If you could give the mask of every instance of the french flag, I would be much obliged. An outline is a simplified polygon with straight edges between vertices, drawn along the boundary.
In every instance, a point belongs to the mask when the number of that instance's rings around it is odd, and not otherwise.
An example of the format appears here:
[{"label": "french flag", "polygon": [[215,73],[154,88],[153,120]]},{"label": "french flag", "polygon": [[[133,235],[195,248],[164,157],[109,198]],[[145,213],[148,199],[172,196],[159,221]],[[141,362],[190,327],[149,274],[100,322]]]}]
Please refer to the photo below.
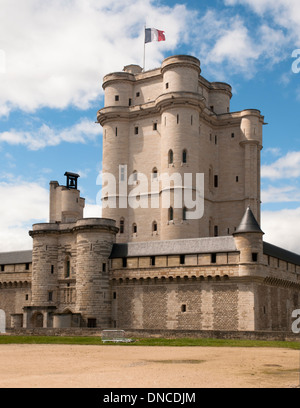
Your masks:
[{"label": "french flag", "polygon": [[145,43],[147,43],[155,41],[165,41],[165,32],[154,28],[146,28],[145,31]]}]

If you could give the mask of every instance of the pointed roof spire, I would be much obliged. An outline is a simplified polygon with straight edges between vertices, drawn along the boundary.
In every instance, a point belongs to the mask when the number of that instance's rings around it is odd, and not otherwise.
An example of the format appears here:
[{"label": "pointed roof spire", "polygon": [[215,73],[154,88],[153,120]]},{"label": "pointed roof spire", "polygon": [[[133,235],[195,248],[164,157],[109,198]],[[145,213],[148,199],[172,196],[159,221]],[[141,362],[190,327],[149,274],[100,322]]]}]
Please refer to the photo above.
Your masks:
[{"label": "pointed roof spire", "polygon": [[240,224],[235,232],[235,234],[242,233],[260,233],[264,234],[259,225],[249,205],[246,211]]}]

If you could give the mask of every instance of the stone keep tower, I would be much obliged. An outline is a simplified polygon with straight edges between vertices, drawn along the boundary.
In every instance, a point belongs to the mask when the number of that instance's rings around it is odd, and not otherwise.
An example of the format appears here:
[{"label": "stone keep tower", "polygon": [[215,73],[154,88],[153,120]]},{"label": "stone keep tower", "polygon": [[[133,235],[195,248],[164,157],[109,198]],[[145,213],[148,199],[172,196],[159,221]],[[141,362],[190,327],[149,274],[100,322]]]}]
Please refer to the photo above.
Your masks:
[{"label": "stone keep tower", "polygon": [[[127,242],[181,239],[230,235],[234,233],[249,205],[256,219],[260,222],[260,152],[262,148],[262,127],[264,119],[258,110],[246,110],[238,112],[230,112],[231,88],[228,84],[216,82],[211,83],[201,76],[200,61],[195,57],[178,55],[165,59],[160,68],[146,72],[136,65],[126,66],[123,71],[104,76],[105,107],[98,112],[98,121],[103,127],[103,173],[112,175],[116,182],[116,189],[111,189],[104,182],[103,197],[103,216],[116,220],[120,229],[116,242]],[[183,194],[187,187],[183,179],[188,172],[193,178],[190,188],[194,200],[200,188],[196,182],[196,174],[204,174],[204,190],[200,192],[204,198],[204,215],[198,219],[189,220],[184,202],[175,202],[175,194]],[[126,201],[126,193],[140,205],[133,209]],[[162,182],[163,173],[173,180],[167,188]],[[166,206],[166,196],[170,194],[170,205]],[[150,197],[157,199],[154,206]]]},{"label": "stone keep tower", "polygon": [[45,224],[35,224],[30,234],[33,239],[32,294],[32,305],[25,310],[26,316],[25,320],[27,327],[70,327],[74,326],[103,327],[110,327],[111,321],[111,304],[109,284],[109,259],[118,229],[115,226],[115,221],[106,219],[95,218],[91,219],[83,219],[84,199],[80,197],[80,192],[77,188],[78,175],[71,173],[66,173],[67,181],[66,186],[61,186],[56,182],[50,182],[50,222]]}]

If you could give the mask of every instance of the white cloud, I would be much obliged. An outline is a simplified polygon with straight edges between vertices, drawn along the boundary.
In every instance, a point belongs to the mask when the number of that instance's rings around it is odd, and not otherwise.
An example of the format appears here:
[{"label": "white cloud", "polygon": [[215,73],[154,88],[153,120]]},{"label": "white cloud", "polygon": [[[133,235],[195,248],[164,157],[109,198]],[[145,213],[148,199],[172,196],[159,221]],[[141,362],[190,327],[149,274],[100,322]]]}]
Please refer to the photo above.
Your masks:
[{"label": "white cloud", "polygon": [[273,163],[269,165],[262,165],[262,178],[266,178],[275,180],[276,179],[285,179],[296,178],[300,176],[300,151],[293,151],[295,152],[290,152]]},{"label": "white cloud", "polygon": [[285,209],[277,211],[262,211],[262,229],[265,233],[264,239],[265,241],[283,248],[293,252],[300,253],[300,231],[299,227],[300,223],[300,208],[295,209]]},{"label": "white cloud", "polygon": [[266,189],[262,189],[262,202],[263,204],[272,203],[295,202],[300,202],[300,191],[297,187],[293,186],[286,186],[280,187],[274,186],[270,186]]},{"label": "white cloud", "polygon": [[101,218],[102,216],[102,207],[99,205],[90,204],[86,204],[84,211],[84,218]]},{"label": "white cloud", "polygon": [[147,24],[166,31],[167,42],[147,46],[147,67],[152,67],[161,63],[164,51],[174,49],[179,39],[185,35],[187,22],[193,16],[184,5],[176,5],[169,7],[158,5],[150,0],[137,0],[133,3],[123,0],[74,0],[70,1],[52,0],[47,1],[41,0],[1,0],[1,14],[6,17],[1,20],[0,28],[1,48],[6,58],[6,73],[1,76],[0,115],[6,115],[13,109],[19,108],[24,111],[33,112],[42,107],[58,108],[62,109],[72,105],[81,109],[87,109],[93,101],[97,100],[102,91],[101,86],[102,77],[109,72],[123,69],[124,65],[132,63],[142,64],[144,25],[147,18]]},{"label": "white cloud", "polygon": [[39,129],[32,131],[18,131],[13,129],[9,131],[0,133],[0,143],[6,143],[12,145],[22,145],[31,150],[38,150],[50,146],[55,146],[63,142],[72,143],[85,143],[88,141],[94,140],[101,134],[100,126],[87,118],[83,118],[80,122],[68,128],[59,130],[53,129],[44,124]]},{"label": "white cloud", "polygon": [[268,16],[272,18],[274,23],[279,26],[283,27],[287,32],[290,37],[295,39],[300,45],[300,4],[299,0],[278,0],[274,1],[270,0],[224,0],[225,4],[229,6],[234,6],[238,5],[249,6],[256,13],[262,17]]},{"label": "white cloud", "polygon": [[245,17],[228,10],[223,11],[208,10],[205,15],[199,18],[197,24],[191,24],[191,29],[194,35],[193,42],[193,48],[195,53],[199,55],[207,70],[215,76],[222,80],[227,79],[233,74],[242,74],[247,78],[252,78],[260,67],[269,68],[286,57],[286,53],[285,49],[288,41],[282,29],[278,28],[273,28],[268,25],[267,21],[253,28]]},{"label": "white cloud", "polygon": [[32,249],[32,240],[27,233],[31,228],[33,223],[40,222],[46,222],[48,217],[48,204],[49,194],[47,190],[35,183],[27,183],[23,182],[19,184],[12,183],[0,183],[0,223],[1,227],[0,232],[0,252],[29,249]]}]

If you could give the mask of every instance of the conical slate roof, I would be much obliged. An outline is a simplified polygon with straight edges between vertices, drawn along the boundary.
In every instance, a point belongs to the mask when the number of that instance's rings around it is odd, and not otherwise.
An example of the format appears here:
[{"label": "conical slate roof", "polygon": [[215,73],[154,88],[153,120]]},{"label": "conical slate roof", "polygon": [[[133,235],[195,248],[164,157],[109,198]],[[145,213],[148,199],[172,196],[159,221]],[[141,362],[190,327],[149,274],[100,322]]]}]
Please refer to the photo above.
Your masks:
[{"label": "conical slate roof", "polygon": [[248,207],[246,211],[240,224],[235,232],[235,234],[242,233],[263,233],[250,207]]}]

